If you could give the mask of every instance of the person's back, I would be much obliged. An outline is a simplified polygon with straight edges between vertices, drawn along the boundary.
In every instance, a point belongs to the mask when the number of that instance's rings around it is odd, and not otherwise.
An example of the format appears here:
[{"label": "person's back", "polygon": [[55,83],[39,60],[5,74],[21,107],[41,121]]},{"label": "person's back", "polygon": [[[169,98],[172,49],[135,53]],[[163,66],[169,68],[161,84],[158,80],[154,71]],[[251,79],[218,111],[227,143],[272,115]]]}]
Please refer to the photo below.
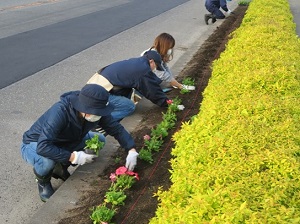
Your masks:
[{"label": "person's back", "polygon": [[140,57],[138,58],[133,58],[126,60],[116,62],[100,70],[98,73],[105,77],[113,86],[117,86],[125,88],[137,88],[138,82],[141,78],[151,72],[149,65],[148,59],[145,57]]},{"label": "person's back", "polygon": [[162,90],[160,86],[161,81],[153,72],[156,68],[161,70],[163,69],[161,65],[162,61],[161,57],[156,51],[148,51],[145,55],[138,58],[133,58],[113,63],[101,69],[91,77],[88,83],[98,84],[104,87],[110,93],[109,97],[109,101],[115,108],[111,115],[115,120],[120,121],[125,117],[131,115],[135,109],[135,104],[131,99],[133,89],[135,89],[142,93],[146,98],[158,106],[167,107],[168,98]]},{"label": "person's back", "polygon": [[[91,128],[91,124],[87,123],[86,127],[79,125],[78,116],[77,118],[76,110],[71,106],[70,102],[70,98],[74,96],[78,95],[79,91],[74,91],[65,93],[60,97],[60,101],[56,103],[43,114],[30,128],[30,129],[23,134],[23,143],[28,144],[31,142],[39,142],[39,151],[44,150],[50,153],[51,155],[57,153],[52,149],[47,148],[58,146],[64,148],[64,150],[59,151],[59,160],[66,160],[70,157],[70,153],[81,141],[81,135],[86,135]],[[72,132],[67,131],[58,133],[55,135],[52,133],[50,128],[46,128],[44,127],[50,124],[50,122],[52,126],[63,126],[69,130],[72,130]],[[51,138],[51,144],[47,143],[47,138]]]},{"label": "person's back", "polygon": [[143,56],[144,57],[134,58],[117,62],[110,65],[99,71],[100,74],[104,77],[114,86],[110,93],[114,95],[124,96],[130,99],[130,95],[133,89],[140,91],[145,97],[154,103],[160,106],[167,106],[166,102],[167,98],[163,92],[160,87],[161,80],[153,73],[149,64],[147,57]]}]

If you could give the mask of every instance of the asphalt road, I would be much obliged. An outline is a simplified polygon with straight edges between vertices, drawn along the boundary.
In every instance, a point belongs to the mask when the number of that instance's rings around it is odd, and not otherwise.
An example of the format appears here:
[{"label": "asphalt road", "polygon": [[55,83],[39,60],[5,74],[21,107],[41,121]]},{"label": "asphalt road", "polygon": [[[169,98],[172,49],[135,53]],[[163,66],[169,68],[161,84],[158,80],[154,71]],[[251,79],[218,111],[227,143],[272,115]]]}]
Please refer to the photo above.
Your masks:
[{"label": "asphalt road", "polygon": [[[0,39],[0,50],[1,48],[0,63],[1,70],[0,72],[1,88],[20,80],[39,71],[55,64],[100,42],[162,13],[174,7],[188,1],[186,0],[160,1],[161,0],[143,1],[139,0],[123,1],[119,1],[108,4],[104,1],[97,1],[67,1],[67,5],[62,2],[56,2],[53,4],[44,4],[36,6],[33,4],[29,4],[21,10],[13,9],[26,14],[19,16],[19,19],[24,18],[28,20],[19,20],[13,25],[18,25],[22,22],[22,27],[33,20],[44,20],[51,19],[58,14],[72,15],[76,11],[81,11],[82,6],[86,10],[86,14],[70,18],[63,18],[55,23],[23,32]],[[30,13],[35,16],[28,18],[26,13]],[[37,8],[43,8],[41,11]],[[61,9],[62,3],[64,5]]]},{"label": "asphalt road", "polygon": [[[32,217],[48,204],[41,202],[38,196],[37,188],[31,166],[22,161],[19,150],[23,134],[44,111],[59,99],[60,94],[67,91],[81,89],[86,82],[99,68],[116,61],[138,56],[144,50],[150,47],[155,37],[162,32],[168,32],[176,38],[175,56],[170,65],[175,75],[180,71],[189,60],[191,56],[215,28],[205,25],[203,20],[204,8],[203,3],[196,0],[155,0],[151,1],[143,0],[56,0],[34,1],[0,1],[0,85],[0,114],[0,140],[2,148],[0,159],[0,223],[13,224],[29,223]],[[53,181],[54,188],[58,188],[63,182]],[[70,201],[79,195],[72,195]],[[130,130],[132,123],[125,128]]]}]

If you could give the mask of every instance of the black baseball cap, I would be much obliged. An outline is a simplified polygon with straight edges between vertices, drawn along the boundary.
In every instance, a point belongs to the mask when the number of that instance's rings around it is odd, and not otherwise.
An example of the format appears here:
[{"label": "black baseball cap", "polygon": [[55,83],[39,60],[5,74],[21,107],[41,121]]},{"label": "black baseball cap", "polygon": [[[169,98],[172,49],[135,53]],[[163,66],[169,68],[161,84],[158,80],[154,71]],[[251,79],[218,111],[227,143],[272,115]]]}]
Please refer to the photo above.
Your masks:
[{"label": "black baseball cap", "polygon": [[160,55],[157,51],[152,49],[153,50],[146,51],[144,54],[144,56],[146,56],[148,60],[152,60],[150,59],[154,60],[154,61],[156,65],[158,70],[163,71],[164,71],[164,68],[162,66],[162,59]]}]

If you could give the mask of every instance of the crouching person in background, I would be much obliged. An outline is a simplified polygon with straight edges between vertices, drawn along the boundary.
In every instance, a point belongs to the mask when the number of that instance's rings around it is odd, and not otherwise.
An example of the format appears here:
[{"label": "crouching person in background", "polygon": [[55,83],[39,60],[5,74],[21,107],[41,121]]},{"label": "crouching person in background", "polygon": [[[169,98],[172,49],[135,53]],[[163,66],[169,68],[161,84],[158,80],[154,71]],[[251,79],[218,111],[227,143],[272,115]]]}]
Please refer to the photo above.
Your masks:
[{"label": "crouching person in background", "polygon": [[206,24],[208,25],[209,23],[208,24],[209,19],[212,19],[212,23],[215,23],[217,19],[223,19],[226,17],[222,11],[220,9],[221,7],[223,11],[224,10],[226,15],[229,16],[230,14],[234,14],[229,8],[228,10],[227,1],[225,0],[205,0],[205,8],[211,13],[209,14],[205,14],[204,19]]}]

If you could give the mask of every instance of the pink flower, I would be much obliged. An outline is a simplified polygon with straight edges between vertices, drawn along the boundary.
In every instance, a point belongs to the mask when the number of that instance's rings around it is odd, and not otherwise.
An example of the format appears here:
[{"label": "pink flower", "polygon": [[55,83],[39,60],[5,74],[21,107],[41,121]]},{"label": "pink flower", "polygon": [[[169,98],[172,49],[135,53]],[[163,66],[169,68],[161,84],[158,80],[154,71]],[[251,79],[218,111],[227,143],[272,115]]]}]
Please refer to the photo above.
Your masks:
[{"label": "pink flower", "polygon": [[169,105],[173,103],[173,100],[167,100],[167,104],[169,104]]},{"label": "pink flower", "polygon": [[144,135],[143,139],[144,137],[144,140],[148,140],[148,141],[152,138],[148,135]]},{"label": "pink flower", "polygon": [[138,181],[139,179],[138,173],[132,172],[133,171],[128,171],[125,173],[131,176],[134,176]]},{"label": "pink flower", "polygon": [[124,166],[120,167],[116,170],[116,175],[121,175],[126,174],[127,170],[128,169]]},{"label": "pink flower", "polygon": [[101,221],[101,224],[107,224],[109,223],[105,222]]},{"label": "pink flower", "polygon": [[111,173],[110,178],[113,183],[116,181],[117,177],[115,173]]},{"label": "pink flower", "polygon": [[139,180],[139,178],[138,173],[133,172],[128,170],[126,167],[122,166],[123,167],[119,167],[116,171],[116,175],[125,175],[123,174],[133,176],[138,180]]}]

